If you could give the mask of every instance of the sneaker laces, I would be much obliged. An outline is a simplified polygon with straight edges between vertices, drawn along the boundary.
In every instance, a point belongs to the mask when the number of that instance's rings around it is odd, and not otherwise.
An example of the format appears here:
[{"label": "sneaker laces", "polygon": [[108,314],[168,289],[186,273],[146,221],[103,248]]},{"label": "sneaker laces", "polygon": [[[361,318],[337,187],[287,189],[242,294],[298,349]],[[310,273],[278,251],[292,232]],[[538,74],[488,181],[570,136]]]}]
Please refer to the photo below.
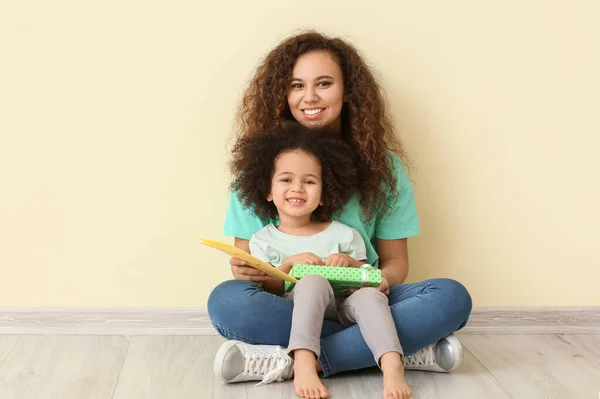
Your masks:
[{"label": "sneaker laces", "polygon": [[255,386],[257,386],[277,381],[283,381],[284,375],[293,361],[282,347],[277,347],[274,352],[255,352],[245,354],[245,358],[244,375],[254,376],[259,375],[263,375],[262,381]]},{"label": "sneaker laces", "polygon": [[404,357],[403,363],[405,367],[426,367],[431,366],[436,364],[433,349],[434,344],[427,347],[409,356]]}]

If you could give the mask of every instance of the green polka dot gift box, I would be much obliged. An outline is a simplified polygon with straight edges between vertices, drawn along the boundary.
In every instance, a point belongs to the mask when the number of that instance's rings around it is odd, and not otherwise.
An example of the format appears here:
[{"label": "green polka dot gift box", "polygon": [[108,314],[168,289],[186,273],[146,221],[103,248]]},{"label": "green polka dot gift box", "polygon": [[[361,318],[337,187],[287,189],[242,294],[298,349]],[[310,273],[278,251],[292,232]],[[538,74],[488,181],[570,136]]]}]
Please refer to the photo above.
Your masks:
[{"label": "green polka dot gift box", "polygon": [[[335,294],[338,295],[348,295],[348,289],[362,287],[376,287],[380,285],[382,281],[381,271],[373,267],[363,267],[359,268],[349,267],[318,266],[307,264],[295,264],[289,274],[296,279],[300,279],[309,274],[316,274],[325,277],[330,283]],[[291,291],[295,284],[285,280],[285,292]]]}]

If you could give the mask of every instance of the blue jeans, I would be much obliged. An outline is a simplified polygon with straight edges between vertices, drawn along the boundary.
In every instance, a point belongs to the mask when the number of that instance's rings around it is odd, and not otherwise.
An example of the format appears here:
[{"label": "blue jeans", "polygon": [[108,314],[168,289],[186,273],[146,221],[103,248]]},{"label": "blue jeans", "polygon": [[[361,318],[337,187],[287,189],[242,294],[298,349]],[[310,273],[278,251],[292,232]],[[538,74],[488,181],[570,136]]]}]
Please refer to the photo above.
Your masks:
[{"label": "blue jeans", "polygon": [[[409,355],[433,343],[465,326],[471,311],[472,305],[471,297],[465,287],[457,281],[449,279],[432,279],[417,283],[398,285],[390,288],[389,301],[391,311],[405,356]],[[217,331],[227,339],[233,339],[253,344],[280,345],[284,347],[288,345],[291,327],[293,304],[290,300],[267,292],[256,283],[243,280],[229,280],[218,285],[212,292],[208,300],[208,310],[211,321]],[[324,320],[321,336],[321,355],[319,359],[325,376],[333,375],[340,372],[376,366],[373,356],[363,338],[357,324],[347,328],[334,321]]]}]

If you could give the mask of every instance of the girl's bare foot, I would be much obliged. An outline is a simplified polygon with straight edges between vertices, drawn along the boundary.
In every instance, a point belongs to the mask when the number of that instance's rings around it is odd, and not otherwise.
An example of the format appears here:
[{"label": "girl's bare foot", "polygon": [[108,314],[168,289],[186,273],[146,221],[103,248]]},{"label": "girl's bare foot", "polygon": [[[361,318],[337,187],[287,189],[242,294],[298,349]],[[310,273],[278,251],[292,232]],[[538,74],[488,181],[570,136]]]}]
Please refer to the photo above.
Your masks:
[{"label": "girl's bare foot", "polygon": [[317,360],[314,353],[312,351],[304,349],[298,349],[294,351],[294,385],[296,394],[300,397],[304,398],[317,399],[328,398],[329,396],[328,391],[321,382],[317,373]]},{"label": "girl's bare foot", "polygon": [[404,374],[404,368],[402,362],[401,355],[396,352],[388,352],[383,355],[380,360],[381,368],[383,373],[384,387],[384,399],[406,399],[410,398],[412,392],[405,379]]}]

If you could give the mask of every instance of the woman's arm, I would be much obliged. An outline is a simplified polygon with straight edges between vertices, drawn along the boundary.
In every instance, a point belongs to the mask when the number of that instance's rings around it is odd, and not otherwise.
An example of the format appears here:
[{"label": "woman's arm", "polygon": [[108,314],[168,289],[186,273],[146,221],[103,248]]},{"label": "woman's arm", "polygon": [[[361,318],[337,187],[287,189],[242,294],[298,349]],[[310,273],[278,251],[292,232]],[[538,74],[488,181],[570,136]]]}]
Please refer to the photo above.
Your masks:
[{"label": "woman's arm", "polygon": [[390,287],[404,282],[407,276],[409,267],[408,260],[408,255],[407,238],[402,239],[395,239],[391,240],[377,239],[377,250],[379,257],[379,267],[387,280]]},{"label": "woman's arm", "polygon": [[[270,277],[261,271],[249,266],[245,266],[245,262],[236,258],[232,258],[230,261],[234,278],[239,279],[243,279],[262,283],[264,289],[268,292],[278,295],[284,294],[284,281]],[[250,254],[249,240],[239,238],[235,236],[234,244],[237,248],[241,249]],[[282,270],[288,275],[289,270]]]},{"label": "woman's arm", "polygon": [[[263,272],[255,268],[246,265],[246,262],[241,259],[237,258],[231,258],[230,260],[231,270],[232,274],[235,279],[247,280],[256,282],[261,283],[265,281],[268,276]],[[250,254],[249,240],[239,238],[235,237],[234,244],[236,247]]]}]

